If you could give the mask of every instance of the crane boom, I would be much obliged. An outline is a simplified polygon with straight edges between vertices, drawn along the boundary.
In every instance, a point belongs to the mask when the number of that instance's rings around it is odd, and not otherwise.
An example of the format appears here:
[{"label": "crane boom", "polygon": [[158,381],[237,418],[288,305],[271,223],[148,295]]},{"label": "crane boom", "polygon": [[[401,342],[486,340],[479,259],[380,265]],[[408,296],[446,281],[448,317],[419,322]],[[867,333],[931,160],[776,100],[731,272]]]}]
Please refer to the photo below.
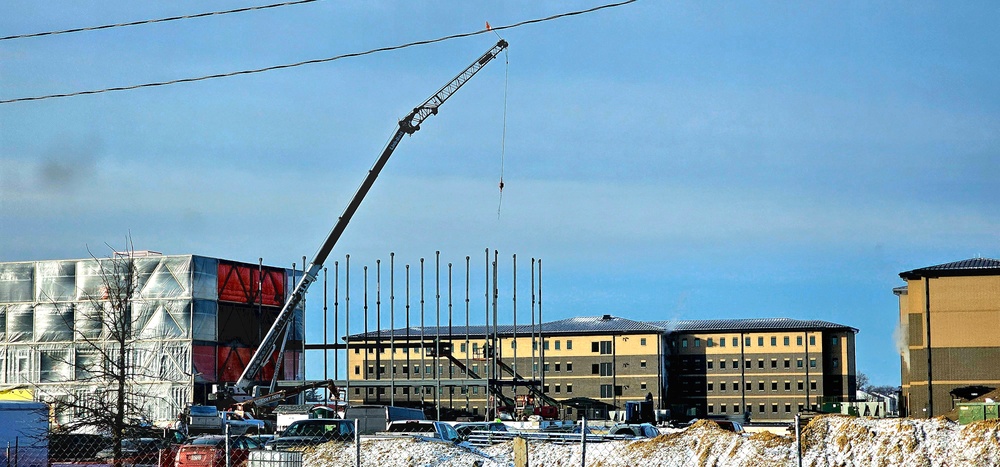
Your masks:
[{"label": "crane boom", "polygon": [[251,358],[243,372],[232,388],[233,392],[246,394],[255,377],[275,350],[279,334],[285,327],[310,286],[317,278],[324,263],[379,174],[403,136],[418,131],[422,122],[430,116],[436,114],[441,105],[484,66],[496,57],[507,47],[508,43],[502,39],[500,41],[423,103],[415,108],[400,121],[396,132],[370,170],[353,196],[335,225],[298,282],[255,353]]}]

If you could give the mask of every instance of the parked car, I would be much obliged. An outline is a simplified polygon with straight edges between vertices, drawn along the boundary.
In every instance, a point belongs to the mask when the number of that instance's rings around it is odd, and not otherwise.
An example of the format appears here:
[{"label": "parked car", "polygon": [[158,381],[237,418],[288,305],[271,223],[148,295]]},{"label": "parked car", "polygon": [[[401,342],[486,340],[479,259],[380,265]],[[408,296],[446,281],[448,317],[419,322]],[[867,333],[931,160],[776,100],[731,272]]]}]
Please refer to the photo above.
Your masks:
[{"label": "parked car", "polygon": [[[207,435],[192,439],[180,446],[175,458],[175,467],[226,467],[226,437],[222,435]],[[229,443],[229,466],[236,467],[247,465],[250,451],[263,449],[262,445],[251,437],[243,436],[231,437]]]},{"label": "parked car", "polygon": [[284,450],[290,448],[314,445],[332,441],[354,441],[356,437],[354,430],[354,420],[334,419],[307,419],[294,422],[276,438],[268,442],[264,448],[268,450]]},{"label": "parked car", "polygon": [[733,421],[729,420],[713,420],[719,427],[725,430],[740,434],[744,433],[744,429],[742,425],[738,422]]},{"label": "parked car", "polygon": [[[158,438],[127,438],[122,440],[121,453],[122,455],[121,460],[123,464],[128,465],[138,464],[151,465],[158,465],[160,458],[160,451],[165,445],[165,440]],[[109,445],[97,453],[96,458],[102,461],[111,461],[114,457],[114,445]]]},{"label": "parked car", "polygon": [[505,424],[497,422],[467,422],[455,424],[453,427],[461,440],[465,441],[469,439],[469,435],[475,432],[493,433],[500,432],[509,432],[508,428]]},{"label": "parked car", "polygon": [[403,420],[390,422],[385,432],[392,434],[405,434],[418,436],[423,438],[439,440],[458,443],[462,441],[454,427],[447,423],[438,421],[422,420]]},{"label": "parked car", "polygon": [[619,435],[644,438],[652,438],[657,436],[660,434],[658,429],[649,423],[644,423],[640,424],[618,424],[613,426],[609,431],[609,435]]}]

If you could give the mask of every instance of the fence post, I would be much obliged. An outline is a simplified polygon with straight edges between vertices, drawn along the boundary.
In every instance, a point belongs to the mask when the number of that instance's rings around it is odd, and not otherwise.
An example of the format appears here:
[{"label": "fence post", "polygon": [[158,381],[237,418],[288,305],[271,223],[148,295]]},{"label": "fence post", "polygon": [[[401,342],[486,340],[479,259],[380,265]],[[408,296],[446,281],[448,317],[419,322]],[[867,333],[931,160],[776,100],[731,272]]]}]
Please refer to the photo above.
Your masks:
[{"label": "fence post", "polygon": [[225,435],[225,450],[226,464],[225,462],[226,467],[231,467],[230,447],[230,424],[226,423],[225,414],[223,419]]},{"label": "fence post", "polygon": [[514,467],[529,467],[529,456],[527,444],[527,440],[520,436],[513,438]]},{"label": "fence post", "polygon": [[581,420],[581,467],[586,467],[586,435],[588,430],[587,425],[587,420],[585,416]]},{"label": "fence post", "polygon": [[358,419],[354,419],[354,431],[356,450],[356,467],[361,467],[361,440],[359,431],[359,426]]},{"label": "fence post", "polygon": [[800,417],[801,413],[796,413],[795,418],[795,432],[796,440],[797,462],[798,467],[802,467],[802,443],[801,436]]}]

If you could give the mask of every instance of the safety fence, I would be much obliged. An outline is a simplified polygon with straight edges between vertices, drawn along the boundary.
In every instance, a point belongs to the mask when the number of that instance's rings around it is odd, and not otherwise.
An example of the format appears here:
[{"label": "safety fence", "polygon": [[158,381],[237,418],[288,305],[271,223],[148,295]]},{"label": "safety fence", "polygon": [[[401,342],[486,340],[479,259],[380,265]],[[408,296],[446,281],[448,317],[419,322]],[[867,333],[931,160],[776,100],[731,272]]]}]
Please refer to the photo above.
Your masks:
[{"label": "safety fence", "polygon": [[[499,422],[453,423],[421,420],[389,423],[384,430],[358,436],[358,422],[353,420],[309,419],[296,422],[279,435],[251,434],[209,434],[187,438],[165,431],[161,437],[126,437],[118,450],[108,437],[85,434],[48,436],[48,466],[55,467],[116,465],[170,467],[200,466],[229,467],[299,467],[313,465],[371,466],[410,465],[443,466],[453,465],[490,467],[495,466],[561,465],[600,466],[634,465],[632,451],[647,443],[645,449],[655,449],[655,440],[649,440],[662,432],[649,424],[634,425],[590,426],[585,419],[560,431],[516,431]],[[28,463],[25,454],[18,458],[16,453],[0,463],[0,467],[26,467],[46,464]]]}]

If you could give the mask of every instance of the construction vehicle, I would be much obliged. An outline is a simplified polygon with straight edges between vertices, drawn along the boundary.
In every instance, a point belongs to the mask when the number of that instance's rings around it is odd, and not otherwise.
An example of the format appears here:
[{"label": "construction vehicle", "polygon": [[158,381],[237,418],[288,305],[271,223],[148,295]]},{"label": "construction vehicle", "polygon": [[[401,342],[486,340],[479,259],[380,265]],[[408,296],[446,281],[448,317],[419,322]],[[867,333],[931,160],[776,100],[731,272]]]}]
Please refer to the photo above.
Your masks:
[{"label": "construction vehicle", "polygon": [[267,419],[272,418],[274,407],[284,400],[310,390],[322,388],[325,388],[339,398],[338,389],[333,380],[324,380],[293,387],[272,392],[268,394],[255,397],[236,403],[231,406],[231,411],[238,416],[249,415],[257,419]]},{"label": "construction vehicle", "polygon": [[286,327],[311,284],[316,281],[323,265],[378,176],[404,135],[411,135],[420,129],[421,123],[428,117],[437,113],[440,106],[483,67],[495,58],[507,47],[508,43],[502,39],[424,102],[415,108],[398,122],[398,128],[360,185],[335,225],[294,288],[256,351],[235,383],[216,389],[216,404],[233,403],[248,399],[255,384],[255,378],[277,349],[279,337]]}]

